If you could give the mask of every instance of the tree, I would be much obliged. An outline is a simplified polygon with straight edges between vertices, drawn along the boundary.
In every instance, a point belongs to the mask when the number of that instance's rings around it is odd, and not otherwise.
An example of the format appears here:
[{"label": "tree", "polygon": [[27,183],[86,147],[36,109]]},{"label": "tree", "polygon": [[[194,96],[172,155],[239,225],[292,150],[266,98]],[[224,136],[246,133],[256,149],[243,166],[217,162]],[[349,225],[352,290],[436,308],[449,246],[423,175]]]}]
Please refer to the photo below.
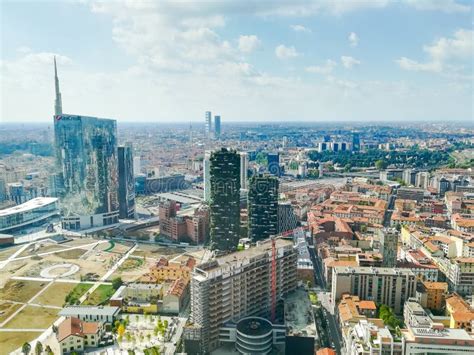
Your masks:
[{"label": "tree", "polygon": [[47,354],[48,355],[54,355],[53,351],[52,350],[48,344],[45,350],[45,351]]},{"label": "tree", "polygon": [[124,325],[122,324],[120,324],[117,329],[117,333],[119,337],[123,337],[124,334],[126,329]]},{"label": "tree", "polygon": [[120,278],[122,277],[117,277],[112,280],[112,285],[115,290],[117,290],[123,283],[122,279]]},{"label": "tree", "polygon": [[31,349],[31,345],[27,342],[25,342],[22,347],[22,353],[26,355],[30,353]]},{"label": "tree", "polygon": [[41,342],[39,341],[38,340],[35,346],[35,354],[37,355],[41,355],[43,351],[43,346]]},{"label": "tree", "polygon": [[377,170],[382,170],[386,169],[387,165],[385,161],[381,159],[380,159],[375,162],[375,166]]}]

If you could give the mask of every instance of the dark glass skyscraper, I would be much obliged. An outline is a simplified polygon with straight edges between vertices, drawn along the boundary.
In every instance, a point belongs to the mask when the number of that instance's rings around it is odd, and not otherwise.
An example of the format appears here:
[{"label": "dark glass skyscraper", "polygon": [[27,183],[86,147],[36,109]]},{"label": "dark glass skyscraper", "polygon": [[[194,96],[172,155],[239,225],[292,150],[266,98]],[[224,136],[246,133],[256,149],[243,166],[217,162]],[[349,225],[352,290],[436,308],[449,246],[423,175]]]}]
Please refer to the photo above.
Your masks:
[{"label": "dark glass skyscraper", "polygon": [[352,151],[360,151],[360,136],[358,132],[353,132],[352,135]]},{"label": "dark glass skyscraper", "polygon": [[252,241],[256,241],[269,238],[278,234],[278,192],[279,182],[277,177],[266,175],[255,175],[250,179],[248,195],[248,236]]},{"label": "dark glass skyscraper", "polygon": [[211,246],[212,249],[223,251],[233,251],[237,249],[239,239],[240,225],[240,157],[238,153],[232,150],[222,149],[211,153],[210,161],[210,186],[211,190],[210,197],[210,212],[211,226],[210,230]]},{"label": "dark glass skyscraper", "polygon": [[58,167],[63,179],[65,195],[61,203],[64,215],[63,227],[69,229],[81,229],[111,224],[118,221],[118,201],[117,197],[118,189],[117,158],[116,120],[74,115],[56,115],[54,118],[55,144]]},{"label": "dark glass skyscraper", "polygon": [[269,153],[267,154],[268,172],[273,175],[279,177],[281,174],[281,169],[280,164],[279,153],[277,152],[275,153]]},{"label": "dark glass skyscraper", "polygon": [[214,115],[214,136],[217,140],[220,137],[221,133],[221,117],[220,115],[216,115],[215,117]]},{"label": "dark glass skyscraper", "polygon": [[135,189],[132,146],[118,146],[118,190],[119,212],[119,217],[125,219],[131,219],[135,218]]}]

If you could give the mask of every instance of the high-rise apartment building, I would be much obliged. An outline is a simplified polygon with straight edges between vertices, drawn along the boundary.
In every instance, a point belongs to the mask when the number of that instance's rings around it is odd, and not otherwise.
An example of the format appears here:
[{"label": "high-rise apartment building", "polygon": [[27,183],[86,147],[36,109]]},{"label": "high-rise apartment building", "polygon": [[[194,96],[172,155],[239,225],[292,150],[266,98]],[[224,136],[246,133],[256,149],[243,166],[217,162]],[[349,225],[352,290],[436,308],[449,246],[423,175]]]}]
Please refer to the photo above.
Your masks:
[{"label": "high-rise apartment building", "polygon": [[278,178],[272,176],[259,174],[261,175],[255,175],[250,179],[248,195],[248,236],[252,241],[256,241],[266,239],[272,236],[276,236],[278,232],[278,189],[279,185]]},{"label": "high-rise apartment building", "polygon": [[210,137],[212,129],[212,114],[210,111],[206,111],[205,114],[205,131],[206,137]]},{"label": "high-rise apartment building", "polygon": [[247,189],[248,187],[248,168],[249,160],[248,153],[246,152],[241,152],[240,155],[240,180],[241,188],[243,189]]},{"label": "high-rise apartment building", "polygon": [[192,274],[191,285],[191,314],[190,321],[185,330],[185,345],[187,353],[194,354],[208,353],[219,347],[220,330],[229,322],[237,322],[244,317],[253,316],[267,317],[271,314],[272,296],[272,261],[275,256],[275,278],[276,282],[274,296],[276,300],[282,299],[297,287],[297,253],[291,241],[276,239],[275,244],[275,255],[272,251],[272,244],[270,240],[260,242],[255,246],[240,252],[231,253],[196,266]]},{"label": "high-rise apartment building", "polygon": [[118,149],[118,191],[119,213],[119,217],[123,219],[135,219],[135,188],[133,155],[131,146],[120,146]]},{"label": "high-rise apartment building", "polygon": [[240,233],[240,157],[238,153],[232,150],[223,149],[212,152],[210,159],[210,214],[211,224],[210,228],[211,248],[223,251],[235,251],[238,245]]},{"label": "high-rise apartment building", "polygon": [[221,134],[221,117],[220,115],[216,115],[215,117],[214,115],[214,136],[215,138],[219,138]]},{"label": "high-rise apartment building", "polygon": [[385,228],[380,231],[380,238],[381,252],[383,256],[382,267],[395,267],[397,263],[397,257],[398,245],[399,233],[396,229],[392,228]]},{"label": "high-rise apartment building", "polygon": [[333,267],[331,298],[335,305],[342,297],[342,295],[346,293],[357,296],[361,299],[372,300],[379,304],[384,304],[393,309],[396,314],[401,314],[404,303],[411,297],[415,297],[416,289],[416,276],[410,269],[388,268],[360,267],[350,267],[337,266]]},{"label": "high-rise apartment building", "polygon": [[210,165],[211,151],[206,151],[204,156],[203,165],[203,169],[204,201],[207,203],[211,202],[210,201],[211,195],[210,172]]},{"label": "high-rise apartment building", "polygon": [[65,194],[61,204],[64,216],[63,221],[63,228],[76,230],[112,224],[117,222],[119,213],[118,198],[118,176],[116,126],[115,120],[73,115],[55,115],[54,120],[55,143],[57,163],[63,179]]}]

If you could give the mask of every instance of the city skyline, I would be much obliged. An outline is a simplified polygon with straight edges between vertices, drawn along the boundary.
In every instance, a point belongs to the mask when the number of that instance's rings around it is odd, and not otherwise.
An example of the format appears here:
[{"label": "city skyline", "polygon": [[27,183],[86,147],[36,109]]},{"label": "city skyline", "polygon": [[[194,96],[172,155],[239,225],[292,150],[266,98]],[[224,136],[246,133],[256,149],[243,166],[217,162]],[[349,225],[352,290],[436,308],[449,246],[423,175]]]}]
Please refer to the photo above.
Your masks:
[{"label": "city skyline", "polygon": [[[52,80],[53,56],[57,56],[58,69],[65,112],[115,118],[119,121],[168,122],[200,122],[204,111],[220,112],[224,122],[278,121],[410,121],[471,120],[472,114],[472,5],[466,1],[387,2],[383,1],[348,3],[286,2],[208,3],[202,6],[180,6],[169,3],[135,3],[115,2],[111,4],[85,1],[76,3],[2,3],[3,50],[2,55],[2,108],[0,123],[19,122],[47,122],[52,118],[51,103],[54,99]],[[61,26],[64,22],[86,26]],[[30,102],[28,106],[20,106],[23,101]],[[400,20],[404,25],[404,31],[400,31]],[[86,40],[93,34],[94,41]]]}]

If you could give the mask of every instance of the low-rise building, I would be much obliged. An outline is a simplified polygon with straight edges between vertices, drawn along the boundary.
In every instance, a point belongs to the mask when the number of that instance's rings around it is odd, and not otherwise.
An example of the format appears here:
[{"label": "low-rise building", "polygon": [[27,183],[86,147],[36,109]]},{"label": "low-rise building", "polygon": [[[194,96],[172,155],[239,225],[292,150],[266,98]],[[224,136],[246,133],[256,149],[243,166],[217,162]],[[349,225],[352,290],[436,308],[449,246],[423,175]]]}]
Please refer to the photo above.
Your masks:
[{"label": "low-rise building", "polygon": [[446,313],[450,318],[450,328],[459,329],[464,329],[469,332],[473,332],[474,320],[474,308],[469,305],[462,297],[455,293],[446,298]]},{"label": "low-rise building", "polygon": [[418,283],[417,288],[417,299],[423,307],[432,310],[438,311],[442,310],[445,304],[445,298],[448,291],[448,284],[445,282],[438,282],[424,281]]},{"label": "low-rise building", "polygon": [[59,313],[60,316],[78,318],[82,321],[89,322],[99,322],[109,324],[113,323],[120,313],[120,308],[113,306],[83,306],[79,305],[77,306],[68,306],[62,309]]},{"label": "low-rise building", "polygon": [[105,328],[102,322],[87,322],[74,317],[68,317],[58,325],[56,336],[57,341],[58,341],[61,354],[65,354],[74,352],[81,353],[88,348],[95,348],[113,343],[113,339],[112,336],[105,336]]}]

